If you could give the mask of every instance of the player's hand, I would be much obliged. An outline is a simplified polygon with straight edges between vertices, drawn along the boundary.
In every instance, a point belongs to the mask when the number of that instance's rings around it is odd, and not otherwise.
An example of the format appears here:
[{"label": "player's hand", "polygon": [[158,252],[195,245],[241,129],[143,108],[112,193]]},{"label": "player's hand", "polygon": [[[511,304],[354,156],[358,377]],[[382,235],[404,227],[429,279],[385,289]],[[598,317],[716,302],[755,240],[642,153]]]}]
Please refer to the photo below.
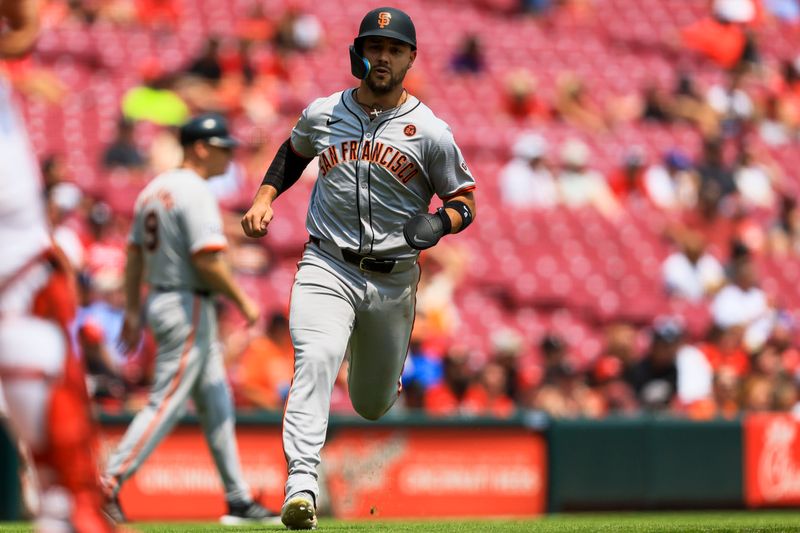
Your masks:
[{"label": "player's hand", "polygon": [[241,303],[241,312],[245,317],[247,321],[249,326],[254,325],[258,320],[260,316],[261,312],[259,307],[253,300],[246,296]]},{"label": "player's hand", "polygon": [[445,223],[442,216],[448,216],[442,212],[430,213],[416,215],[410,219],[404,224],[403,233],[405,239],[408,245],[417,250],[424,250],[433,247],[447,233],[449,233],[449,220]]},{"label": "player's hand", "polygon": [[120,340],[125,351],[128,352],[132,351],[138,346],[141,336],[142,327],[140,314],[138,312],[126,311],[124,317],[123,325],[120,337]]},{"label": "player's hand", "polygon": [[273,217],[273,210],[270,204],[256,201],[243,217],[241,223],[246,235],[253,238],[264,237],[268,231],[268,226]]}]

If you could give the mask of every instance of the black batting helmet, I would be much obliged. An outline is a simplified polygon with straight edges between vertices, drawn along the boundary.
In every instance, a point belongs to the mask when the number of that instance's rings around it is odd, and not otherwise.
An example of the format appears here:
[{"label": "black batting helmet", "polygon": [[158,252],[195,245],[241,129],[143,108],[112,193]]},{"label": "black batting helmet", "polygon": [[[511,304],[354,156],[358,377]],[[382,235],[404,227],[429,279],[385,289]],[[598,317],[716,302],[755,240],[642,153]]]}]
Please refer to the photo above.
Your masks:
[{"label": "black batting helmet", "polygon": [[373,36],[394,38],[411,46],[414,51],[417,47],[415,26],[409,15],[399,9],[391,7],[381,7],[368,12],[361,21],[358,35],[350,47],[351,71],[354,76],[362,80],[369,74],[370,64],[363,56],[363,42],[366,37]]}]

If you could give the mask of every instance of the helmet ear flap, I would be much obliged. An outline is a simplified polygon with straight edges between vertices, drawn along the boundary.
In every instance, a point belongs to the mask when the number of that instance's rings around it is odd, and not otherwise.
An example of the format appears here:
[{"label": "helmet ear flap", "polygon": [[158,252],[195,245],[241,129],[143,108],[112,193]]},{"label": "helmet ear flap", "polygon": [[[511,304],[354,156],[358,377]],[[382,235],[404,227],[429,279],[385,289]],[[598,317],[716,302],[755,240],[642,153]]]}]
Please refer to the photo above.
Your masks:
[{"label": "helmet ear flap", "polygon": [[369,74],[371,67],[369,61],[358,53],[355,46],[351,45],[349,48],[351,67],[351,72],[353,76],[359,79],[365,79]]}]

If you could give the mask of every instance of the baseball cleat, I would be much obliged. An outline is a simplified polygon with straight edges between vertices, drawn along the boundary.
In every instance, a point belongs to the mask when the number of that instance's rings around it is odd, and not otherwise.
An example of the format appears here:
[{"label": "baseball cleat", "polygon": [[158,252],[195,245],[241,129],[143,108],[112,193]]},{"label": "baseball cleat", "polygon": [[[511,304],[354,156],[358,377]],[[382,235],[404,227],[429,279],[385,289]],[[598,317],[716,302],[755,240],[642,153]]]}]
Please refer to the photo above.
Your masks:
[{"label": "baseball cleat", "polygon": [[254,501],[246,503],[228,503],[228,513],[224,515],[220,518],[220,524],[228,526],[235,526],[253,524],[258,524],[279,525],[281,517]]},{"label": "baseball cleat", "polygon": [[127,522],[127,520],[120,505],[117,497],[111,497],[105,501],[102,507],[102,512],[108,520],[114,524],[121,524]]},{"label": "baseball cleat", "polygon": [[284,504],[281,511],[281,520],[286,527],[291,530],[310,529],[317,529],[317,521],[313,496],[308,492],[299,492],[290,497]]}]

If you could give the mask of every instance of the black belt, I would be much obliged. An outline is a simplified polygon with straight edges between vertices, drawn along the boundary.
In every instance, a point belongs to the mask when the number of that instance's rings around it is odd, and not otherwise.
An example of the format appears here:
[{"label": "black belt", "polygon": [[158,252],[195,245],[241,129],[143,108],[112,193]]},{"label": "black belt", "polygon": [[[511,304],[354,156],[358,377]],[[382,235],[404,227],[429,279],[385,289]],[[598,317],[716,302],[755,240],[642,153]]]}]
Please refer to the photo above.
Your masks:
[{"label": "black belt", "polygon": [[186,291],[191,292],[197,296],[202,297],[210,297],[212,294],[212,292],[208,290],[198,289],[194,289],[186,287],[170,287],[158,285],[153,287],[153,289],[158,292],[181,292]]},{"label": "black belt", "polygon": [[[343,259],[347,262],[358,266],[361,270],[382,273],[391,273],[397,262],[395,259],[387,258],[380,258],[369,256],[359,254],[351,250],[342,248],[340,251]],[[322,243],[318,237],[311,236],[309,241],[318,246]]]}]

